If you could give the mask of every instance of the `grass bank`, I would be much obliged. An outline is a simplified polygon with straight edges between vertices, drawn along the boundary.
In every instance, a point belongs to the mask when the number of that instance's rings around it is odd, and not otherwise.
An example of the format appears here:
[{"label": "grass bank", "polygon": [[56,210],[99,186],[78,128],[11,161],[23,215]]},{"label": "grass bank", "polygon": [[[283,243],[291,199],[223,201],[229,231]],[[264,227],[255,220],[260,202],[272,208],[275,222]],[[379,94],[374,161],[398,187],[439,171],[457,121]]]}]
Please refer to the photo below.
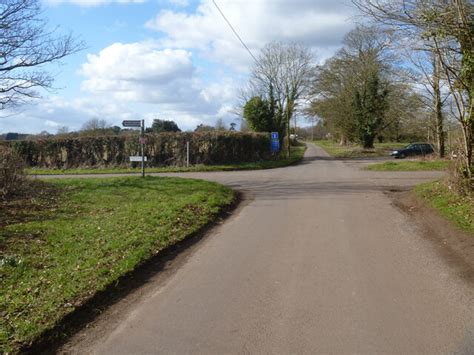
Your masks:
[{"label": "grass bank", "polygon": [[445,170],[449,168],[451,162],[448,160],[421,160],[419,161],[392,161],[380,163],[372,164],[367,167],[367,170],[376,171],[418,171],[441,170]]},{"label": "grass bank", "polygon": [[337,158],[355,158],[376,157],[380,157],[387,156],[393,150],[404,147],[408,144],[406,143],[391,142],[385,143],[374,143],[375,148],[369,150],[361,148],[360,146],[354,145],[341,146],[336,142],[329,140],[320,140],[312,142],[316,145],[322,148],[330,155]]},{"label": "grass bank", "polygon": [[434,182],[418,185],[414,190],[415,194],[429,206],[437,210],[442,215],[454,224],[461,229],[474,235],[474,201],[468,197],[463,197],[452,191],[442,182]]},{"label": "grass bank", "polygon": [[[291,154],[289,158],[283,156],[279,159],[275,160],[269,160],[222,165],[195,165],[188,167],[170,167],[146,168],[146,173],[160,173],[183,172],[200,172],[223,171],[250,170],[270,169],[274,168],[283,167],[293,164],[299,161],[303,158],[306,147],[304,146],[297,146],[291,148]],[[31,168],[27,170],[27,173],[31,175],[68,175],[91,174],[102,174],[139,173],[141,172],[140,168],[118,168],[85,168],[63,169],[41,169]]]},{"label": "grass bank", "polygon": [[70,179],[45,183],[39,181],[40,186],[33,197],[20,201],[10,201],[1,205],[2,218],[0,222],[0,308],[1,312],[0,329],[0,353],[14,352],[33,341],[97,292],[104,289],[160,251],[194,233],[216,218],[221,209],[233,201],[234,193],[228,188],[215,183],[195,180],[157,177],[124,177],[104,179]]}]

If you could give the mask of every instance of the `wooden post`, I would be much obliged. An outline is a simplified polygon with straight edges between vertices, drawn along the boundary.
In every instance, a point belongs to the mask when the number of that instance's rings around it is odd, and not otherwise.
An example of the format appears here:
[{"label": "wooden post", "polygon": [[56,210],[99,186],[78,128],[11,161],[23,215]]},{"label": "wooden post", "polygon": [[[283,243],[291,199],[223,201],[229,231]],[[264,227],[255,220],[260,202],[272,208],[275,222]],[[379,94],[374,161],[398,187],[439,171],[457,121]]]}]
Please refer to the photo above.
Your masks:
[{"label": "wooden post", "polygon": [[143,143],[144,135],[144,130],[145,132],[144,125],[144,120],[142,120],[141,123],[141,132],[140,137],[141,137],[140,141],[141,149],[141,158],[142,156],[141,163],[141,173],[142,177],[145,177],[145,171],[144,152],[144,141]]},{"label": "wooden post", "polygon": [[190,149],[189,151],[190,145],[189,141],[187,141],[186,144],[186,166],[189,167],[190,155]]}]

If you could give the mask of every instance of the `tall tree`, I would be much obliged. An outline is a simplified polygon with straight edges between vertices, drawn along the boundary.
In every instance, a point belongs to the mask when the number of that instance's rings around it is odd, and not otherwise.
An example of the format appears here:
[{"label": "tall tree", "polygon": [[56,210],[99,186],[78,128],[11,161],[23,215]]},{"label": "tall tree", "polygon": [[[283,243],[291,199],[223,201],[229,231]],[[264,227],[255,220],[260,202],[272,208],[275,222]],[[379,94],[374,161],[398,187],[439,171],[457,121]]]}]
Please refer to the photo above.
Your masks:
[{"label": "tall tree", "polygon": [[31,98],[39,97],[39,93],[35,89],[41,88],[48,89],[52,88],[53,76],[41,68],[45,64],[57,61],[84,48],[84,44],[75,40],[71,34],[64,36],[57,36],[47,28],[46,22],[41,16],[40,0],[2,0],[0,6],[0,109],[4,109],[24,102]]},{"label": "tall tree", "polygon": [[335,130],[341,139],[341,144],[345,144],[347,140],[357,141],[367,148],[372,148],[375,139],[391,122],[387,122],[385,114],[389,107],[388,102],[388,97],[393,67],[389,64],[392,62],[391,55],[387,48],[388,39],[385,33],[380,33],[373,27],[359,26],[345,36],[343,48],[323,66],[317,70],[312,90],[313,96],[311,107],[313,112],[324,119],[329,128]]},{"label": "tall tree", "polygon": [[314,69],[314,56],[311,50],[307,47],[298,43],[294,43],[272,42],[265,46],[262,50],[258,59],[253,68],[250,81],[250,85],[252,96],[260,96],[265,99],[270,103],[273,114],[274,125],[281,134],[286,132],[288,143],[287,154],[290,155],[290,146],[289,142],[290,128],[290,122],[300,102],[308,95],[310,87],[310,79]]},{"label": "tall tree", "polygon": [[315,78],[313,82],[312,96],[309,113],[322,118],[325,126],[334,137],[340,139],[340,144],[344,145],[355,139],[355,133],[356,129],[354,120],[352,118],[352,98],[354,83],[352,69],[347,65],[346,61],[341,58],[339,53],[317,69]]},{"label": "tall tree", "polygon": [[364,148],[374,148],[374,141],[384,124],[384,116],[387,109],[388,102],[387,101],[388,89],[380,87],[379,73],[375,72],[369,73],[369,75],[362,88],[354,88],[353,103],[354,116],[357,128],[358,139]]}]

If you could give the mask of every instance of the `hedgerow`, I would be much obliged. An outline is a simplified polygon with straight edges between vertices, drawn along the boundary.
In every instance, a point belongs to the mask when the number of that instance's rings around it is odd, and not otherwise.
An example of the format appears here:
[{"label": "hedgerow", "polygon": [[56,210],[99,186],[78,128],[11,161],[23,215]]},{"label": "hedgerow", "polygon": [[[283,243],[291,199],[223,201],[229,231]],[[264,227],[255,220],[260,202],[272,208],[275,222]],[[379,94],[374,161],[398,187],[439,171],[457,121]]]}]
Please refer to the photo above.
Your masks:
[{"label": "hedgerow", "polygon": [[[256,161],[271,158],[269,134],[258,133],[224,132],[216,131],[214,132],[174,133],[146,134],[147,142],[145,149],[145,154],[148,158],[147,165],[151,167],[166,166],[181,166],[186,164],[186,142],[190,142],[190,164],[221,164]],[[35,140],[15,141],[7,144],[21,157],[29,167],[68,169],[66,168],[90,167],[130,166],[129,156],[140,155],[140,147],[138,141],[138,135],[85,137],[71,138],[48,138]]]}]

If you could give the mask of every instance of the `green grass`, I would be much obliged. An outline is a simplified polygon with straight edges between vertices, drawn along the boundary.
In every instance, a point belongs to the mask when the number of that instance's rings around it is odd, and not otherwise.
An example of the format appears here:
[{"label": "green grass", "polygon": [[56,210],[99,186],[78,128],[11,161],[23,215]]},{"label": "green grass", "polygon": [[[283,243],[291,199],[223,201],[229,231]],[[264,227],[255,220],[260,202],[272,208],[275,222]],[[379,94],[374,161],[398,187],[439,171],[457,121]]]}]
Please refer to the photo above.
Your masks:
[{"label": "green grass", "polygon": [[452,191],[442,182],[434,182],[418,185],[415,189],[415,194],[431,207],[439,211],[439,213],[453,223],[458,227],[463,230],[474,235],[474,201],[466,197],[462,197],[453,191]]},{"label": "green grass", "polygon": [[0,313],[0,353],[17,352],[22,346],[31,342],[55,324],[96,292],[102,290],[158,252],[197,231],[215,218],[223,206],[230,204],[234,198],[233,191],[219,184],[197,180],[157,177],[122,177],[103,179],[72,179],[40,183],[46,191],[28,199],[1,205],[2,219],[0,223]]},{"label": "green grass", "polygon": [[416,171],[439,170],[445,170],[449,167],[451,162],[448,160],[421,160],[419,161],[391,161],[369,165],[366,169],[373,171]]},{"label": "green grass", "polygon": [[[290,158],[283,157],[277,160],[268,160],[253,162],[240,163],[224,165],[195,165],[188,167],[170,167],[146,168],[146,173],[159,173],[182,172],[199,172],[222,171],[251,170],[268,169],[282,167],[296,163],[302,159],[306,148],[305,146],[298,146],[296,147],[292,147]],[[118,167],[114,168],[85,168],[63,169],[41,169],[31,168],[27,170],[27,173],[33,175],[67,175],[90,174],[109,174],[132,173],[139,173],[141,172],[140,168],[129,168]]]},{"label": "green grass", "polygon": [[357,145],[340,146],[337,142],[332,141],[328,140],[320,140],[312,142],[316,145],[322,148],[330,155],[337,158],[353,158],[376,157],[386,156],[393,150],[398,149],[406,146],[408,144],[406,143],[391,142],[385,143],[375,143],[375,148],[372,150],[366,150]]}]

